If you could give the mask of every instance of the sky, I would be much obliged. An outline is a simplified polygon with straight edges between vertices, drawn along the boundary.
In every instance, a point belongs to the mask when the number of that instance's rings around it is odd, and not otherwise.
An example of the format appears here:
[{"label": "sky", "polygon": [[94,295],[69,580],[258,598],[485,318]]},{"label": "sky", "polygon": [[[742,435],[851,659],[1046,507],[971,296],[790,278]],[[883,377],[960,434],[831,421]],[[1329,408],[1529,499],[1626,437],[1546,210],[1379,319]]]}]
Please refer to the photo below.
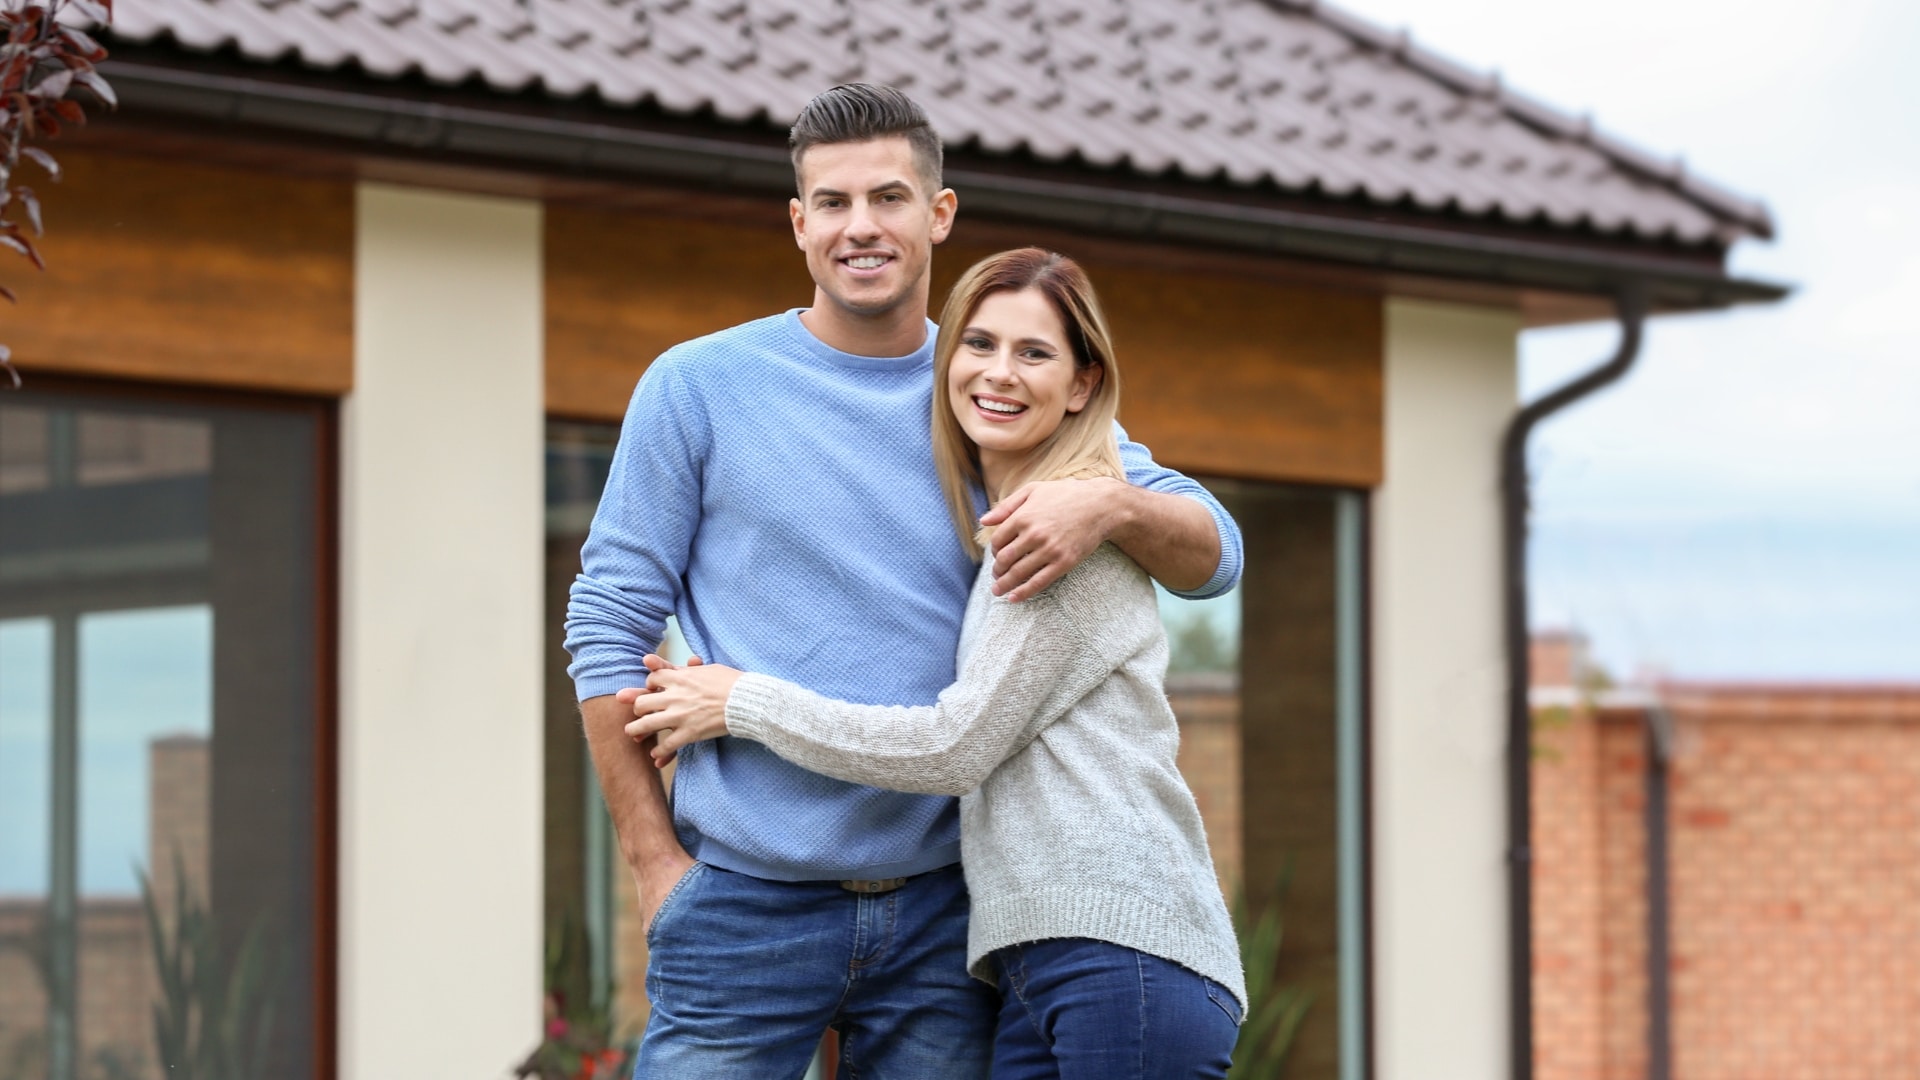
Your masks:
[{"label": "sky", "polygon": [[[1622,383],[1551,421],[1534,437],[1534,625],[1581,628],[1615,676],[1660,673],[1679,678],[1796,681],[1920,681],[1920,327],[1920,41],[1920,5],[1907,0],[1830,0],[1818,5],[1762,0],[1615,0],[1602,4],[1525,0],[1338,0],[1347,10],[1388,27],[1409,29],[1417,42],[1479,70],[1499,70],[1507,86],[1567,111],[1592,114],[1598,127],[1661,156],[1683,156],[1690,171],[1770,205],[1779,238],[1741,243],[1731,259],[1736,274],[1792,284],[1794,297],[1774,307],[1654,320],[1636,370]],[[1531,398],[1608,357],[1618,332],[1605,325],[1528,331],[1522,338],[1522,395]]]}]

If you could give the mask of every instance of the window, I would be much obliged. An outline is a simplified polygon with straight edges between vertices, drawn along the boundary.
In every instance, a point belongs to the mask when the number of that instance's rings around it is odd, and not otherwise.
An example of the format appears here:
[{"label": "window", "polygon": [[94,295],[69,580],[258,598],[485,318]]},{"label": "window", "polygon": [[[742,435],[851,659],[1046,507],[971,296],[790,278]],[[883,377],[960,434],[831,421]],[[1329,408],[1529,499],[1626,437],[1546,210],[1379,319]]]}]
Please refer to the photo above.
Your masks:
[{"label": "window", "polygon": [[319,406],[185,404],[46,390],[38,379],[0,404],[0,821],[0,1064],[0,1080],[161,1080],[186,1058],[221,1053],[246,1075],[313,1077],[319,1044],[319,926],[326,874],[319,831],[332,813],[320,784],[327,748],[318,700],[322,443],[326,418]]},{"label": "window", "polygon": [[1286,1076],[1324,1080],[1363,1077],[1366,1073],[1366,971],[1362,565],[1365,496],[1355,492],[1226,481],[1207,482],[1239,524],[1246,544],[1242,586],[1225,597],[1192,603],[1163,594],[1162,617],[1171,645],[1167,693],[1182,727],[1181,768],[1200,805],[1218,874],[1229,897],[1241,895],[1245,921],[1271,907],[1283,920],[1282,949],[1273,959],[1275,986],[1302,990],[1310,1001],[1287,1058]]}]

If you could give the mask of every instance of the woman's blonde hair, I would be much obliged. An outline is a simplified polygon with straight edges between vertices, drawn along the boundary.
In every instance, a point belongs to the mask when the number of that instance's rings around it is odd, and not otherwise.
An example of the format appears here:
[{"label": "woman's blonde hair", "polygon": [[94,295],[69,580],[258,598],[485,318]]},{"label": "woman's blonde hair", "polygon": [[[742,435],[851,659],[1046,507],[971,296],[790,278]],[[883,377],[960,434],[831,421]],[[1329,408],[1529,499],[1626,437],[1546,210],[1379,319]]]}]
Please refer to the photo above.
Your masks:
[{"label": "woman's blonde hair", "polygon": [[1004,292],[1038,291],[1052,306],[1063,323],[1076,369],[1099,368],[1101,375],[1083,409],[1068,413],[1053,434],[1032,450],[999,491],[986,492],[990,505],[1027,482],[1124,476],[1114,432],[1119,405],[1120,381],[1108,327],[1092,286],[1078,263],[1063,255],[1028,246],[987,257],[967,270],[951,291],[943,310],[935,348],[932,441],[935,465],[960,542],[974,559],[981,559],[990,531],[979,527],[974,492],[985,488],[976,445],[964,432],[949,401],[947,381],[964,330],[986,296]]}]

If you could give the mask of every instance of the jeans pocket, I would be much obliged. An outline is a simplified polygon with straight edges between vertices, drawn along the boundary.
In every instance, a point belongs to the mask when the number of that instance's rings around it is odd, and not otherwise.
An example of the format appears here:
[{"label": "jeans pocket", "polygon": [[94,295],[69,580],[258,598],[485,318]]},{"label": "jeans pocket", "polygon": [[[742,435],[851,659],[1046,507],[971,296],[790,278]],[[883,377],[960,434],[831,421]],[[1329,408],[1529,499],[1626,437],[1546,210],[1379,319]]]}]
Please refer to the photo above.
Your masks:
[{"label": "jeans pocket", "polygon": [[658,929],[667,915],[678,906],[677,902],[682,898],[695,878],[706,870],[706,864],[696,860],[681,876],[666,896],[648,924],[645,935],[646,940],[651,947]]},{"label": "jeans pocket", "polygon": [[1207,996],[1229,1019],[1236,1027],[1241,1023],[1242,1011],[1237,999],[1229,992],[1210,979],[1203,978]]}]

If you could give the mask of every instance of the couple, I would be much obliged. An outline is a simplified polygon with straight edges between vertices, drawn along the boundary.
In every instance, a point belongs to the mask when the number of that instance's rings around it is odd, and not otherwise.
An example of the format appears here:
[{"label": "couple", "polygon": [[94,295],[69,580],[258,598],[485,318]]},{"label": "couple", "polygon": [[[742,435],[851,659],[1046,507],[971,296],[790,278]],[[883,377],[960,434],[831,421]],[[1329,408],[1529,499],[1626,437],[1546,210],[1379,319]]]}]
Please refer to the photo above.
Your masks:
[{"label": "couple", "polygon": [[[1115,436],[1119,373],[1093,289],[1072,261],[1033,248],[1001,253],[967,271],[935,327],[926,320],[931,250],[952,228],[957,198],[940,184],[940,144],[921,109],[897,90],[848,84],[810,101],[791,132],[798,193],[789,214],[816,287],[813,305],[675,347],[653,364],[637,388],[570,600],[567,641],[594,762],[648,921],[650,1017],[636,1077],[799,1077],[824,1027],[840,1032],[843,1077],[1222,1077],[1245,1003],[1237,948],[1193,800],[1174,765],[1179,735],[1162,687],[1167,655],[1149,575],[1188,595],[1217,595],[1238,578],[1239,533],[1206,491]],[[676,612],[691,649],[720,663],[674,669],[650,654]],[[654,765],[679,756],[671,814]]]}]

